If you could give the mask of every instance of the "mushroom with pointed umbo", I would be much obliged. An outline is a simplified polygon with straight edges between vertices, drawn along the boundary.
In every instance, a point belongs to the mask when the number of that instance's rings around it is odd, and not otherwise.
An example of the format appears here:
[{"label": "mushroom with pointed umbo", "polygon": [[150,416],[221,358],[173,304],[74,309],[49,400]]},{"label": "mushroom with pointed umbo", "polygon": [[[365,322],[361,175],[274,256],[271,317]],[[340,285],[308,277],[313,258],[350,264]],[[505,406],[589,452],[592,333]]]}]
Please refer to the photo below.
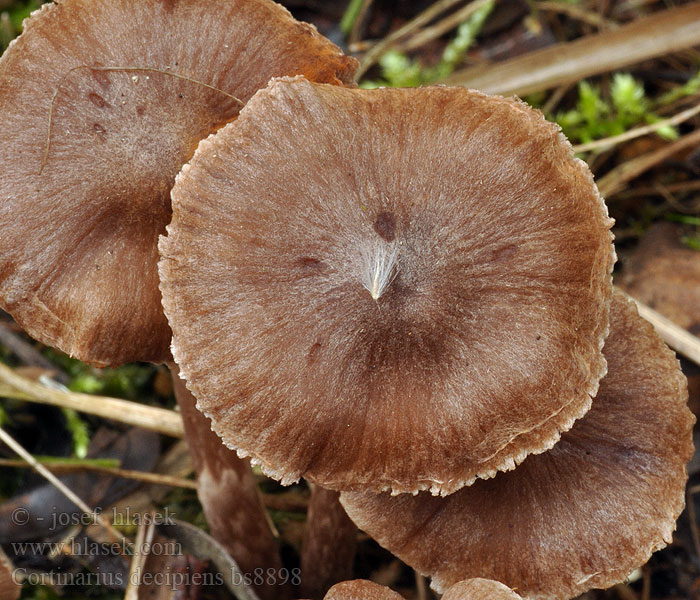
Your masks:
[{"label": "mushroom with pointed umbo", "polygon": [[[24,33],[12,43],[0,60],[0,127],[4,135],[0,155],[0,305],[35,338],[96,366],[116,365],[129,361],[170,362],[170,330],[161,308],[157,269],[157,239],[170,219],[170,189],[179,170],[192,155],[200,140],[237,117],[241,107],[271,76],[303,74],[311,79],[336,84],[351,83],[356,63],[308,25],[297,22],[284,8],[268,0],[64,0],[44,5],[26,21]],[[201,497],[207,517],[221,525],[214,531],[245,569],[279,564],[274,541],[268,530],[258,541],[249,536],[243,545],[233,520],[242,518],[249,523],[257,518],[236,513],[236,495],[247,497],[246,506],[259,505],[256,489],[244,483],[251,480],[247,463],[217,451],[221,444],[205,418],[192,408],[195,400],[179,385],[179,398],[191,451],[201,474],[208,471],[208,493]],[[222,514],[221,498],[230,500]]]},{"label": "mushroom with pointed umbo", "polygon": [[516,470],[476,483],[442,499],[423,494],[392,497],[386,494],[343,493],[340,500],[355,523],[387,549],[425,575],[432,576],[432,587],[442,592],[457,581],[471,577],[489,577],[507,584],[526,597],[541,600],[566,600],[593,588],[605,588],[623,580],[630,572],[647,561],[652,553],[670,543],[675,523],[684,506],[686,464],[693,452],[692,429],[695,419],[687,406],[687,383],[676,358],[646,321],[639,316],[633,303],[617,292],[612,301],[611,330],[604,349],[609,368],[591,409],[549,452],[527,458]]},{"label": "mushroom with pointed umbo", "polygon": [[237,120],[203,142],[178,177],[172,194],[173,219],[160,243],[163,304],[174,334],[172,352],[199,404],[227,445],[260,464],[263,471],[287,484],[303,478],[337,490],[452,493],[475,479],[513,468],[529,454],[548,450],[589,408],[606,366],[601,350],[607,331],[614,254],[607,211],[589,172],[557,128],[523,103],[457,88],[357,90],[312,83],[301,77],[276,79],[249,101]]}]

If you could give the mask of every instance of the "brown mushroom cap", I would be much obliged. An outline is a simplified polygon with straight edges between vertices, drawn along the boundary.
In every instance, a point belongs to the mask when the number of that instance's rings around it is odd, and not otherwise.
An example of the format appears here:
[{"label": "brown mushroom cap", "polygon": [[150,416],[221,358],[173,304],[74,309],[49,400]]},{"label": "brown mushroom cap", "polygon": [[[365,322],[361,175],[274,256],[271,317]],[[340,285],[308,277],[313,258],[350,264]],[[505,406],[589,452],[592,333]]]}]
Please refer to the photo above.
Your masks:
[{"label": "brown mushroom cap", "polygon": [[377,584],[367,580],[353,580],[339,583],[333,586],[324,597],[324,600],[402,600],[402,596],[387,587]]},{"label": "brown mushroom cap", "polygon": [[[0,168],[0,304],[34,337],[84,360],[99,364],[141,360],[160,361],[167,358],[170,332],[161,307],[157,279],[157,239],[170,219],[169,191],[181,166],[191,157],[200,139],[235,117],[243,103],[273,75],[303,74],[315,80],[334,83],[351,82],[356,60],[346,57],[311,26],[295,21],[284,8],[268,0],[66,0],[44,6],[25,23],[25,30],[0,59]],[[161,70],[96,70],[85,67],[154,69]]]},{"label": "brown mushroom cap", "polygon": [[682,231],[677,224],[661,222],[651,226],[635,249],[626,259],[622,276],[618,282],[630,295],[654,309],[673,321],[678,325],[696,335],[700,334],[700,252],[691,249],[682,243],[681,238]]},{"label": "brown mushroom cap", "polygon": [[501,581],[531,599],[569,599],[593,587],[607,587],[624,579],[633,569],[644,563],[654,551],[670,542],[675,523],[684,505],[685,465],[693,452],[692,427],[695,420],[686,405],[687,385],[674,354],[665,346],[649,324],[639,317],[633,304],[615,294],[611,314],[611,332],[604,349],[609,369],[589,413],[575,424],[549,452],[530,457],[513,472],[500,474],[490,481],[480,481],[448,497],[341,494],[341,500],[351,518],[372,537],[411,566],[431,577],[434,589],[443,590],[463,578],[486,577]]},{"label": "brown mushroom cap", "polygon": [[521,596],[517,594],[509,588],[498,582],[491,580],[476,578],[456,583],[442,596],[442,600],[522,600]]},{"label": "brown mushroom cap", "polygon": [[588,172],[555,126],[523,103],[456,88],[355,90],[314,84],[300,78],[276,80],[252,99],[237,121],[202,143],[173,188],[173,221],[161,243],[161,285],[165,309],[174,331],[173,351],[191,390],[225,442],[262,465],[263,471],[287,484],[303,476],[328,488],[449,492],[520,462],[528,453],[546,450],[588,407],[606,366],[600,350],[607,328],[613,253],[607,213]]}]

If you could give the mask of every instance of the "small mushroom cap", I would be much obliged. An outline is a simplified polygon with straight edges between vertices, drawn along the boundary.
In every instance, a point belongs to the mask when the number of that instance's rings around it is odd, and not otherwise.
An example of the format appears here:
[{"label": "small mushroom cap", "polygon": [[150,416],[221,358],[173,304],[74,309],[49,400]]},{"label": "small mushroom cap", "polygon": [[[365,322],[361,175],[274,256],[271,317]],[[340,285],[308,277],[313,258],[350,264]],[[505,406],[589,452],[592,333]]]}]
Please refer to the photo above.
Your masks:
[{"label": "small mushroom cap", "polygon": [[447,592],[443,595],[442,600],[522,600],[522,597],[517,594],[512,590],[501,583],[491,580],[476,578],[459,582],[449,588]]},{"label": "small mushroom cap", "polygon": [[584,164],[577,160],[556,126],[522,103],[459,88],[357,90],[317,84],[298,78],[274,81],[252,99],[237,121],[202,143],[173,188],[173,221],[161,243],[161,284],[165,310],[174,331],[173,352],[189,386],[225,443],[262,465],[263,471],[287,484],[303,476],[328,488],[447,493],[520,462],[528,453],[548,449],[587,409],[606,366],[600,350],[607,330],[613,251],[606,209]]},{"label": "small mushroom cap", "polygon": [[0,58],[0,170],[0,303],[33,337],[96,365],[137,360],[161,361],[169,356],[170,331],[161,307],[157,276],[157,240],[171,217],[169,194],[176,175],[202,138],[237,116],[242,104],[272,76],[302,74],[316,80],[333,83],[350,82],[356,63],[309,26],[295,21],[285,9],[269,0],[65,0],[45,5],[25,23],[25,31]]},{"label": "small mushroom cap", "polygon": [[377,584],[367,580],[353,580],[339,583],[333,586],[324,597],[324,600],[402,600],[402,596],[387,587]]},{"label": "small mushroom cap", "polygon": [[651,553],[670,542],[675,523],[684,505],[686,464],[693,452],[692,427],[695,420],[687,407],[687,384],[676,359],[647,322],[640,319],[633,304],[616,294],[612,303],[611,332],[604,349],[610,367],[588,414],[574,425],[549,452],[528,458],[515,470],[475,484],[448,497],[341,494],[341,502],[357,525],[405,562],[432,578],[432,586],[440,592],[465,577],[487,577],[504,583],[530,599],[568,599],[595,587],[605,588],[622,580],[635,568],[647,561]]}]

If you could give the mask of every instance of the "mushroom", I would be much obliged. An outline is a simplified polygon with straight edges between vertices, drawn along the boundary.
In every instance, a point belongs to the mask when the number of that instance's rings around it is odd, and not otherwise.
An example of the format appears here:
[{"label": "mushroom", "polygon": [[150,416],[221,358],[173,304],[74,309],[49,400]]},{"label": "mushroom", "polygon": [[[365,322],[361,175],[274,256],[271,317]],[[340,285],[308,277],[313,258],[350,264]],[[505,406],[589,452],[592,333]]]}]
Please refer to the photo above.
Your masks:
[{"label": "mushroom", "polygon": [[467,487],[444,499],[425,494],[396,496],[353,493],[341,494],[341,502],[357,525],[393,553],[423,574],[432,576],[432,585],[438,592],[466,577],[490,577],[516,589],[520,594],[535,599],[569,599],[591,588],[605,588],[623,580],[633,569],[646,562],[652,553],[670,542],[675,523],[684,506],[686,463],[693,453],[692,430],[695,419],[687,407],[687,384],[674,355],[663,343],[649,323],[639,317],[633,304],[616,292],[611,309],[611,331],[604,349],[609,369],[589,413],[562,435],[561,441],[545,454],[528,457],[516,470]]},{"label": "mushroom", "polygon": [[302,476],[330,489],[449,493],[500,470],[512,469],[529,454],[545,451],[587,410],[606,366],[600,349],[606,336],[614,254],[607,211],[583,162],[577,160],[557,127],[521,102],[458,88],[356,90],[311,83],[301,77],[277,79],[251,99],[236,121],[202,143],[173,188],[173,220],[160,244],[163,305],[174,332],[173,352],[191,391],[225,443],[261,465],[263,471],[287,485]]},{"label": "mushroom", "polygon": [[[157,239],[171,216],[169,192],[179,168],[190,158],[201,139],[236,117],[243,103],[272,76],[300,74],[334,84],[351,83],[356,63],[308,25],[296,22],[284,8],[268,0],[65,0],[44,5],[25,24],[25,30],[0,59],[0,127],[5,138],[0,150],[0,303],[32,337],[85,361],[101,366],[136,361],[169,362],[170,331],[161,307],[157,279]],[[176,386],[193,459],[208,489],[199,492],[208,519],[217,526],[214,533],[246,570],[279,565],[275,542],[266,527],[264,537],[241,542],[241,526],[246,532],[265,516],[247,462],[221,450],[221,444],[183,386]]]},{"label": "mushroom", "polygon": [[309,26],[295,21],[284,8],[268,0],[227,1],[223,0],[65,0],[44,5],[25,24],[25,32],[11,44],[0,61],[0,124],[5,142],[0,147],[3,175],[0,181],[0,303],[32,337],[87,362],[104,365],[140,360],[159,362],[169,359],[170,332],[161,308],[157,277],[157,238],[171,218],[169,191],[181,166],[191,157],[200,139],[236,117],[243,103],[272,76],[302,73],[315,80],[338,83],[351,81],[355,63]]},{"label": "mushroom", "polygon": [[[483,579],[473,579],[457,583],[448,590],[442,598],[446,600],[522,600],[520,596],[499,582]],[[366,580],[353,580],[340,583],[332,587],[325,596],[323,600],[401,600],[402,596],[388,588]]]}]

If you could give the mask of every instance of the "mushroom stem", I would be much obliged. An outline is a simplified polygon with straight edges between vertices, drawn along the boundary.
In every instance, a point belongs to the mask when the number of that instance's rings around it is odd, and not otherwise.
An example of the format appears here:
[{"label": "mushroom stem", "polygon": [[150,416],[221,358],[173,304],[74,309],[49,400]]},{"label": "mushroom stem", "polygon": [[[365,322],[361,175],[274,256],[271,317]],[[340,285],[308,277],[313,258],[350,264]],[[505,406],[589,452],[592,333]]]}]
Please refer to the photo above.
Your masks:
[{"label": "mushroom stem", "polygon": [[349,518],[339,501],[339,493],[314,484],[307,513],[307,520],[302,543],[301,562],[302,581],[301,590],[303,596],[316,599],[321,598],[330,587],[352,576],[358,529]]},{"label": "mushroom stem", "polygon": [[[213,537],[224,546],[244,574],[248,575],[255,584],[255,573],[281,572],[282,567],[277,544],[268,523],[268,518],[248,460],[239,458],[234,451],[229,450],[212,430],[210,422],[196,407],[196,400],[180,377],[177,365],[168,363],[173,379],[175,395],[180,409],[198,484],[197,493]],[[275,585],[272,578],[263,577],[263,584],[253,586],[262,600],[277,600],[291,596],[286,586]]]}]

